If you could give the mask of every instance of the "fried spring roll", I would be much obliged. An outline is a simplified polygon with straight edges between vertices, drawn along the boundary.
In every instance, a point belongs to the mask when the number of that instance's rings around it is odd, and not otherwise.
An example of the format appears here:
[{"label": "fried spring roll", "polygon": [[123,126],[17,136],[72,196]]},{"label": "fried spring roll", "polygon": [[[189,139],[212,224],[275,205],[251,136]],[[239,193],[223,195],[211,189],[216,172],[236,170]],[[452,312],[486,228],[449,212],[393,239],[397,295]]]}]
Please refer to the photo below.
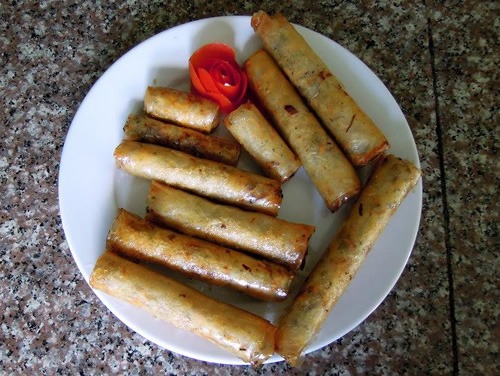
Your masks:
[{"label": "fried spring roll", "polygon": [[276,351],[292,365],[296,365],[304,349],[319,330],[329,313],[356,273],[360,266],[402,201],[413,188],[421,175],[420,170],[411,163],[388,154],[381,158],[346,220],[311,273],[290,307],[279,322],[276,340]]},{"label": "fried spring roll", "polygon": [[289,270],[282,266],[269,262],[256,259],[243,253],[196,238],[178,233],[162,228],[123,209],[119,209],[118,213],[107,237],[107,248],[134,259],[143,260],[159,264],[183,273],[190,277],[194,278],[216,285],[229,287],[259,299],[267,301],[278,301],[286,299],[293,275]]},{"label": "fried spring roll", "polygon": [[280,182],[230,166],[220,163],[196,157],[185,153],[161,146],[131,141],[123,141],[115,150],[114,155],[117,167],[129,173],[143,178],[159,180],[176,187],[189,190],[196,193],[213,199],[242,207],[246,209],[260,211],[270,215],[277,215],[282,201],[282,194]]},{"label": "fried spring roll", "polygon": [[226,246],[246,251],[266,258],[294,270],[300,267],[308,246],[308,242],[316,227],[310,225],[290,222],[260,213],[245,211],[232,206],[215,203],[198,196],[174,188],[156,181],[152,181],[147,200],[147,210],[146,219],[161,225],[165,225],[183,233],[205,239]]},{"label": "fried spring roll", "polygon": [[219,106],[214,102],[187,92],[180,91],[175,89],[163,87],[155,87],[149,86],[146,91],[144,99],[144,109],[145,113],[154,118],[177,124],[206,133],[212,132],[218,125],[220,121],[221,114]]},{"label": "fried spring roll", "polygon": [[342,84],[294,27],[282,14],[270,16],[261,10],[253,15],[251,22],[252,27],[262,40],[265,49],[271,54],[288,77],[334,137],[354,165],[361,166],[366,164],[382,152],[389,148],[389,144],[384,135],[376,125],[363,111],[353,99],[345,90]]},{"label": "fried spring roll", "polygon": [[124,140],[145,142],[164,146],[181,151],[203,158],[235,166],[238,162],[241,148],[237,142],[223,138],[204,134],[198,131],[157,120],[144,116],[130,114],[124,127]]},{"label": "fried spring roll", "polygon": [[288,180],[297,170],[301,165],[299,160],[286,144],[278,133],[256,107],[253,104],[247,103],[241,105],[224,119],[224,123],[229,131],[239,143],[243,146],[262,169],[266,175],[274,179],[284,182]]},{"label": "fried spring roll", "polygon": [[316,118],[309,110],[293,86],[287,79],[270,55],[265,50],[259,50],[244,63],[244,68],[247,74],[250,86],[265,109],[270,115],[281,134],[300,160],[311,180],[323,198],[328,208],[333,212],[350,198],[357,195],[361,187],[361,182],[353,166],[323,128]]},{"label": "fried spring roll", "polygon": [[181,329],[192,332],[208,340],[243,360],[257,366],[261,364],[274,353],[274,336],[276,328],[266,320],[253,314],[209,297],[158,272],[153,271],[143,266],[127,260],[110,252],[106,251],[97,261],[90,278],[90,285],[94,288],[141,308],[160,319],[165,321]]}]

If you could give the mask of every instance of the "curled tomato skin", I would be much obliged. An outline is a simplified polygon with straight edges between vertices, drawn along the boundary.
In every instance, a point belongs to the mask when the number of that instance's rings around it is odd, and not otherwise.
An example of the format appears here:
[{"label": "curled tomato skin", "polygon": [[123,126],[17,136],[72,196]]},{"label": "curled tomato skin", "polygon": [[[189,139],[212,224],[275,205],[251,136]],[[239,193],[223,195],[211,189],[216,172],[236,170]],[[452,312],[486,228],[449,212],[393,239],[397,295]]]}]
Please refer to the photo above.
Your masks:
[{"label": "curled tomato skin", "polygon": [[191,91],[196,94],[214,101],[218,103],[222,112],[229,113],[241,104],[246,97],[248,81],[245,73],[236,60],[233,48],[226,44],[222,43],[211,43],[201,47],[193,53],[189,60],[189,69],[191,84]]}]

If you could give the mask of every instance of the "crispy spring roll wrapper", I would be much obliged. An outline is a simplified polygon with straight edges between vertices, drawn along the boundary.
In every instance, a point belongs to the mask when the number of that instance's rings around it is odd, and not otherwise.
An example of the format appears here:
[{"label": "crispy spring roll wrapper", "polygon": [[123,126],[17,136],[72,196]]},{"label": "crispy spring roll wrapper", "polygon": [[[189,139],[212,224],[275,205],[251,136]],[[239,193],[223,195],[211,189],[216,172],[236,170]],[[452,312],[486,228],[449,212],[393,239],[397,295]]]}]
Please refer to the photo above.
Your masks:
[{"label": "crispy spring roll wrapper", "polygon": [[292,365],[297,364],[304,349],[320,329],[327,316],[358,270],[370,250],[405,197],[413,188],[422,174],[412,163],[391,155],[381,157],[381,158],[358,199],[340,230],[329,245],[326,251],[311,273],[286,313],[280,320],[276,337],[277,345],[276,351]]},{"label": "crispy spring roll wrapper", "polygon": [[124,141],[113,151],[117,167],[133,175],[152,180],[159,180],[176,187],[188,190],[209,198],[219,201],[239,206],[245,209],[259,211],[271,215],[277,215],[283,197],[279,181],[245,171],[235,167],[197,157],[165,147],[151,144],[129,141]]},{"label": "crispy spring roll wrapper", "polygon": [[162,265],[192,277],[215,285],[228,287],[265,301],[278,301],[286,299],[293,275],[289,270],[282,266],[263,260],[259,260],[243,253],[196,238],[171,231],[157,225],[123,209],[119,209],[118,213],[107,237],[107,248],[134,259],[147,261]]},{"label": "crispy spring roll wrapper", "polygon": [[284,182],[288,180],[297,170],[301,165],[299,160],[286,144],[279,134],[255,106],[249,102],[240,106],[232,112],[224,119],[224,123],[229,131],[234,137],[252,157],[262,169],[266,175],[274,179]]},{"label": "crispy spring roll wrapper", "polygon": [[187,92],[165,87],[155,87],[149,86],[146,91],[144,99],[144,109],[145,113],[154,118],[169,122],[171,122],[206,133],[212,132],[218,125],[220,121],[221,115],[219,106],[214,102]]},{"label": "crispy spring roll wrapper", "polygon": [[194,289],[172,279],[160,273],[125,259],[107,250],[97,261],[90,278],[90,285],[94,288],[141,308],[160,319],[165,321],[177,327],[194,333],[210,341],[243,360],[257,366],[261,364],[274,354],[274,336],[276,328],[265,319],[233,306],[211,298]]},{"label": "crispy spring roll wrapper", "polygon": [[265,49],[271,54],[288,77],[334,137],[354,165],[363,166],[378,155],[389,148],[389,143],[381,131],[345,90],[343,85],[294,27],[282,14],[270,16],[261,10],[253,15],[251,22],[252,27],[262,40]]},{"label": "crispy spring roll wrapper", "polygon": [[124,140],[145,142],[164,146],[181,151],[203,158],[235,166],[238,162],[241,149],[240,145],[235,141],[219,137],[204,134],[198,131],[168,123],[140,115],[130,114],[124,127]]},{"label": "crispy spring roll wrapper", "polygon": [[147,210],[146,219],[161,225],[167,226],[183,233],[205,239],[226,246],[246,251],[258,255],[294,270],[299,268],[308,248],[308,242],[316,227],[305,224],[295,223],[260,213],[242,210],[233,206],[215,203],[203,198],[158,182],[154,180],[151,184],[147,200]]},{"label": "crispy spring roll wrapper", "polygon": [[291,83],[287,79],[271,56],[264,50],[259,50],[250,57],[244,64],[244,68],[247,74],[250,86],[262,105],[272,118],[281,135],[299,158],[311,180],[323,198],[328,208],[333,212],[349,199],[357,195],[361,187],[361,182],[353,166],[310,111]]}]

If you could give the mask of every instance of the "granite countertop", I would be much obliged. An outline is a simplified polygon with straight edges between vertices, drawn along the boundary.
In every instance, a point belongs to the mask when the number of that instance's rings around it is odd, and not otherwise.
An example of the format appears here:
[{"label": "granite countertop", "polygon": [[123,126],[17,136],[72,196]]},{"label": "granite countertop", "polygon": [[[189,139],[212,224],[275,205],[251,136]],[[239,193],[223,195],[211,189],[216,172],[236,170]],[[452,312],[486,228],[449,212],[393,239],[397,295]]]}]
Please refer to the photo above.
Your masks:
[{"label": "granite countertop", "polygon": [[[187,1],[116,1],[47,1],[1,2],[0,15],[2,130],[1,145],[1,214],[0,295],[2,304],[0,340],[0,374],[193,374],[222,375],[247,374],[436,374],[491,375],[500,373],[499,343],[498,222],[498,97],[498,2],[490,1],[433,2],[393,1],[335,1],[307,2]],[[292,369],[283,362],[265,365],[257,371],[249,367],[216,365],[191,359],[161,348],[129,329],[102,304],[89,287],[72,258],[61,223],[58,199],[58,173],[62,149],[71,121],[90,88],[114,61],[140,42],[168,28],[205,17],[228,15],[250,15],[259,9],[282,13],[290,20],[324,34],[354,53],[380,77],[399,103],[411,127],[421,160],[424,190],[422,219],[414,250],[402,276],[384,302],[359,326],[333,343],[309,354],[301,367]]]}]

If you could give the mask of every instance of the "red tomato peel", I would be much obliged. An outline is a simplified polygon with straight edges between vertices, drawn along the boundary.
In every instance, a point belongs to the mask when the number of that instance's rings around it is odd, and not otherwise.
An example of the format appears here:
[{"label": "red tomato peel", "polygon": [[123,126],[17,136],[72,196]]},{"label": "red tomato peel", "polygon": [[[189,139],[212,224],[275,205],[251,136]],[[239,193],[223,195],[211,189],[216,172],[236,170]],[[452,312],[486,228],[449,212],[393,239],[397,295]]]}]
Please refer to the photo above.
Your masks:
[{"label": "red tomato peel", "polygon": [[196,88],[196,94],[212,100],[218,103],[222,111],[225,111],[226,108],[230,108],[232,106],[232,102],[222,93],[218,90],[216,84],[209,73],[209,72],[204,69],[199,69],[198,74],[201,84],[201,89]]},{"label": "red tomato peel", "polygon": [[206,69],[201,68],[197,70],[198,76],[202,84],[202,88],[204,88],[207,93],[212,93],[217,92],[217,87],[212,76]]},{"label": "red tomato peel", "polygon": [[235,109],[246,98],[248,80],[245,73],[235,59],[235,53],[231,46],[221,43],[212,43],[204,46],[193,53],[189,60],[189,69],[191,81],[191,91],[196,94],[212,100],[218,103],[223,112],[228,113]]}]

